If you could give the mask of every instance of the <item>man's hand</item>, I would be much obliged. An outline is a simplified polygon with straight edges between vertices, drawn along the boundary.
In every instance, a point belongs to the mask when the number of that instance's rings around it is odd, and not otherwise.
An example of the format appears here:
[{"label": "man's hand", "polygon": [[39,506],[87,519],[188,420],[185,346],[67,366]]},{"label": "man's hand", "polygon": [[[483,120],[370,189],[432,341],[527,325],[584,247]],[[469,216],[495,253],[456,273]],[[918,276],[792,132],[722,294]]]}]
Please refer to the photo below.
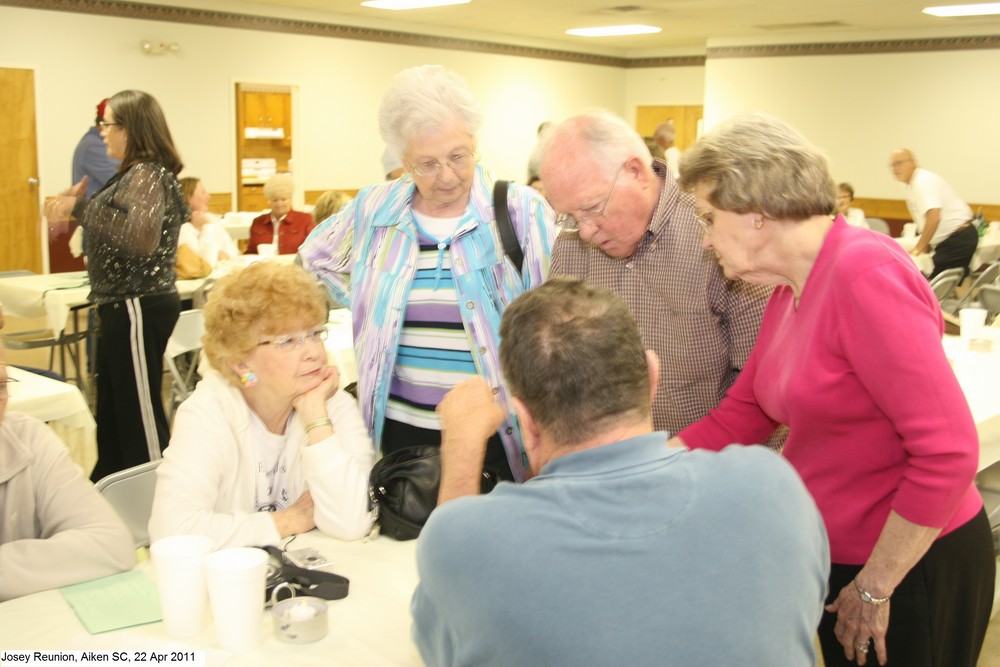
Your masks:
[{"label": "man's hand", "polygon": [[458,384],[449,392],[438,406],[437,411],[442,427],[441,461],[442,469],[438,505],[464,495],[477,495],[480,491],[482,468],[487,442],[504,421],[505,414],[497,404],[490,386],[481,378],[476,377]]},{"label": "man's hand", "polygon": [[462,382],[451,389],[437,407],[437,411],[443,432],[443,443],[452,440],[463,442],[483,442],[485,452],[485,443],[497,430],[503,422],[505,416],[498,404],[489,385],[480,376]]}]

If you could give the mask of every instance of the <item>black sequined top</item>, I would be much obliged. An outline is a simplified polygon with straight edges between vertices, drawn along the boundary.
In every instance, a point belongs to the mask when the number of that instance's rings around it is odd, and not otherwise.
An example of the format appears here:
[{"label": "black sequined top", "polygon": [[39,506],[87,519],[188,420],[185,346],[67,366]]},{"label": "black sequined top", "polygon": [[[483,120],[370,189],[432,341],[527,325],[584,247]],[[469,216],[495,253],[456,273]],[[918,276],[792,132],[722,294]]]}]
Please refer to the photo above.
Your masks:
[{"label": "black sequined top", "polygon": [[142,162],[115,176],[90,200],[79,200],[74,208],[73,214],[86,231],[88,262],[87,266],[91,285],[89,300],[96,304],[104,304],[140,296],[175,291],[176,272],[174,268],[179,230],[182,223],[190,218],[190,209],[175,175],[163,165],[153,162]]}]

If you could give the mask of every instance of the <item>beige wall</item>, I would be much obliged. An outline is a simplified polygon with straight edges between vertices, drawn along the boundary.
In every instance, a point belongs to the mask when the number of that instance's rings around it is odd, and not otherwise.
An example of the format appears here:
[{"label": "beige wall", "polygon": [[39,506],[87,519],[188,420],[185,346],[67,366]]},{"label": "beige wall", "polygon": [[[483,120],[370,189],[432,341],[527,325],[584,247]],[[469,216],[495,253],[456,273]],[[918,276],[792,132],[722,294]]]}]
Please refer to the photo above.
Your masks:
[{"label": "beige wall", "polygon": [[705,128],[731,115],[751,111],[767,112],[791,123],[828,153],[835,178],[852,182],[860,197],[902,199],[902,185],[894,181],[888,168],[890,150],[903,146],[912,148],[923,166],[944,176],[967,201],[1000,202],[1000,168],[995,156],[1000,155],[1000,89],[995,72],[1000,71],[1000,50],[982,50],[834,56],[734,58],[709,58],[705,70]]},{"label": "beige wall", "polygon": [[[466,78],[487,113],[479,139],[483,162],[501,177],[524,180],[528,157],[535,143],[537,125],[544,120],[562,118],[579,109],[598,106],[625,114],[626,76],[621,68],[357,41],[0,7],[0,66],[35,69],[41,194],[51,194],[69,186],[72,150],[93,119],[94,105],[103,97],[128,87],[150,91],[162,104],[188,172],[203,177],[211,191],[235,191],[235,111],[232,90],[236,81],[284,84],[295,86],[295,166],[299,202],[304,190],[360,187],[383,178],[380,156],[384,147],[376,125],[379,101],[393,74],[408,66],[435,62],[456,70]],[[144,38],[179,42],[180,52],[156,56],[144,55],[138,46]]]},{"label": "beige wall", "polygon": [[[231,91],[236,81],[287,84],[295,87],[295,171],[300,191],[360,187],[381,178],[381,144],[376,116],[380,98],[393,73],[412,64],[439,63],[456,70],[468,80],[488,114],[479,140],[483,161],[499,176],[522,180],[539,121],[561,119],[590,107],[607,107],[633,122],[638,104],[705,104],[706,128],[732,114],[752,110],[766,111],[795,124],[829,154],[836,178],[853,181],[861,197],[900,198],[902,193],[886,169],[888,152],[897,145],[912,146],[925,166],[944,175],[966,199],[988,202],[1000,201],[1000,174],[993,157],[1000,154],[1000,89],[993,74],[1000,69],[1000,50],[838,56],[709,58],[706,66],[629,69],[379,43],[0,7],[0,66],[35,69],[41,194],[51,194],[68,185],[72,149],[91,121],[94,104],[102,97],[129,86],[149,90],[163,103],[189,173],[203,176],[212,192],[235,191],[235,109]],[[138,48],[141,39],[177,41],[180,53],[147,57]]]}]

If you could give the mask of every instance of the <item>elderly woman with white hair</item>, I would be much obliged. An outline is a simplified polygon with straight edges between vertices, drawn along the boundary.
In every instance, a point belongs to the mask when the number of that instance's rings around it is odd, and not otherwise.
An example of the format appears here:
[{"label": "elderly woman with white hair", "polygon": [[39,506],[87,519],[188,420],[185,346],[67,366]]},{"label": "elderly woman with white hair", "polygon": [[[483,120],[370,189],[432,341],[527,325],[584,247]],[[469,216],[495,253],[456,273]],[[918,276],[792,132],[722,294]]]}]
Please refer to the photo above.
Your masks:
[{"label": "elderly woman with white hair", "polygon": [[524,259],[521,267],[506,256],[494,212],[494,177],[478,163],[476,135],[481,123],[480,109],[463,79],[438,65],[413,67],[397,74],[383,99],[380,111],[380,131],[389,148],[402,158],[405,172],[401,178],[365,188],[339,213],[317,227],[300,249],[303,265],[324,282],[334,299],[352,309],[362,415],[383,455],[409,445],[440,445],[441,431],[435,408],[450,388],[469,377],[480,376],[487,380],[507,416],[491,439],[485,464],[502,478],[524,479],[524,459],[512,404],[501,380],[498,352],[500,318],[506,306],[521,293],[542,283],[548,271],[555,215],[542,196],[529,187],[511,184],[504,199]]},{"label": "elderly woman with white hair", "polygon": [[262,244],[276,244],[277,254],[294,254],[315,226],[315,222],[310,214],[292,210],[292,198],[294,191],[294,182],[290,174],[275,174],[264,185],[264,195],[270,206],[270,211],[255,218],[251,224],[246,254],[258,254],[258,246]]}]

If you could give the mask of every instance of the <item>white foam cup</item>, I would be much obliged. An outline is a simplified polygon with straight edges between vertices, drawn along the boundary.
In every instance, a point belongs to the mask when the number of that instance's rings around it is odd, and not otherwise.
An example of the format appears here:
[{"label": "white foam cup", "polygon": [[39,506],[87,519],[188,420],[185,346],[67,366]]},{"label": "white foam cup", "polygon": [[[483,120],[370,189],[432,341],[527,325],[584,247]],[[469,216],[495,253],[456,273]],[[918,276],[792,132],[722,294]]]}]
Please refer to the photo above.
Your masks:
[{"label": "white foam cup", "polygon": [[986,318],[987,313],[986,309],[969,307],[961,309],[959,314],[960,320],[960,333],[963,340],[969,341],[981,338]]},{"label": "white foam cup", "polygon": [[156,576],[164,625],[167,633],[176,638],[185,638],[198,634],[206,627],[208,604],[204,567],[205,558],[212,550],[213,540],[207,536],[195,535],[176,535],[159,539],[150,545],[150,554]]},{"label": "white foam cup", "polygon": [[205,559],[205,573],[211,607],[219,644],[224,648],[236,651],[252,650],[260,642],[263,618],[266,571],[268,556],[264,550],[250,547],[227,548],[211,554]]},{"label": "white foam cup", "polygon": [[277,246],[273,243],[268,244],[258,244],[257,249],[257,253],[259,257],[264,258],[268,258],[273,257],[277,255]]}]

